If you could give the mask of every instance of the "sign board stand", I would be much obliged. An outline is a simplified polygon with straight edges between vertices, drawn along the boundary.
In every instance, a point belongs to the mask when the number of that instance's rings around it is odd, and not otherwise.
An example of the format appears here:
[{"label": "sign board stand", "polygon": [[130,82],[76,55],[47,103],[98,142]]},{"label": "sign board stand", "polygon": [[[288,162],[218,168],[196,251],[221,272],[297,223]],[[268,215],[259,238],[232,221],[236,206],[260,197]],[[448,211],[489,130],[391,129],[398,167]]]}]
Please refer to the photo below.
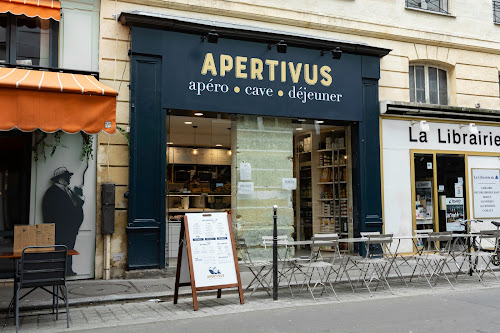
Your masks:
[{"label": "sign board stand", "polygon": [[230,216],[226,213],[214,213],[210,214],[202,213],[196,214],[192,213],[184,215],[184,220],[181,226],[174,295],[174,304],[177,304],[179,287],[191,285],[194,310],[198,310],[197,291],[217,290],[217,298],[221,297],[222,289],[238,287],[240,303],[244,305],[244,299],[235,245]]}]

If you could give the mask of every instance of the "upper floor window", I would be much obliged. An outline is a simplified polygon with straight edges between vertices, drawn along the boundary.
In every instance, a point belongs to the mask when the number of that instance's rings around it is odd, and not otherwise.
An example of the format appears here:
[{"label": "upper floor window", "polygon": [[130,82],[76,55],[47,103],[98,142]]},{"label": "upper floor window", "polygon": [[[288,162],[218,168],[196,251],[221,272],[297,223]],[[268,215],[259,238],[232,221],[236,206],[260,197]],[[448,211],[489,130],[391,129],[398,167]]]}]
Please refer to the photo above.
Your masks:
[{"label": "upper floor window", "polygon": [[425,10],[442,13],[445,14],[449,14],[448,7],[448,0],[406,0],[406,7],[409,8],[415,8]]},{"label": "upper floor window", "polygon": [[447,73],[445,70],[425,65],[411,65],[409,69],[410,102],[447,105],[448,103],[448,94]]},{"label": "upper floor window", "polygon": [[494,23],[499,24],[500,24],[500,1],[493,1],[493,13]]},{"label": "upper floor window", "polygon": [[58,25],[58,21],[41,19],[39,17],[31,18],[23,15],[19,16],[10,14],[0,14],[0,63],[5,63],[46,67],[57,67]]}]

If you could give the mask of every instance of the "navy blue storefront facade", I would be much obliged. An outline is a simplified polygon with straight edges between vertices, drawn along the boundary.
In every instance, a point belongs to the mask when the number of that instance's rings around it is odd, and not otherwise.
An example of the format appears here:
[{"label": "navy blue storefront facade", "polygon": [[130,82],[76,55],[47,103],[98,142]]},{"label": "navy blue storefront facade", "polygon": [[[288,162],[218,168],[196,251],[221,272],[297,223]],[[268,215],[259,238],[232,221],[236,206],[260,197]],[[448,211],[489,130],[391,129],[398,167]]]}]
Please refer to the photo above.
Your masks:
[{"label": "navy blue storefront facade", "polygon": [[[343,121],[352,124],[352,157],[354,229],[356,234],[362,231],[382,231],[382,211],[380,157],[378,81],[380,77],[380,60],[389,50],[351,43],[320,39],[310,36],[296,36],[278,32],[261,31],[249,27],[244,28],[210,22],[195,21],[136,12],[129,12],[120,14],[120,22],[131,27],[130,172],[130,190],[127,235],[128,239],[128,269],[165,268],[166,206],[166,135],[167,109],[194,110],[263,116]],[[333,52],[343,51],[340,59],[334,59]]]}]

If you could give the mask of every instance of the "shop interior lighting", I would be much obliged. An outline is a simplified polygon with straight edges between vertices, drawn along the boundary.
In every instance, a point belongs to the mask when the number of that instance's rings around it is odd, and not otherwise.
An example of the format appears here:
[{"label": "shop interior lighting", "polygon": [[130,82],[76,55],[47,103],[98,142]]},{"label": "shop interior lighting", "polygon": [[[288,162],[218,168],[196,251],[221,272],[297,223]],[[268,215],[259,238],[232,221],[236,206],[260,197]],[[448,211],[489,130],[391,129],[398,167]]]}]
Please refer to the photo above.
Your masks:
[{"label": "shop interior lighting", "polygon": [[268,50],[270,50],[275,46],[276,46],[277,52],[280,53],[286,53],[287,51],[287,44],[283,41],[285,40],[280,40],[278,43],[274,44],[268,44]]},{"label": "shop interior lighting", "polygon": [[342,53],[342,49],[341,51],[340,47],[336,47],[335,49],[329,50],[321,50],[321,56],[323,56],[327,53],[331,53],[332,55],[332,59],[338,60],[341,59]]},{"label": "shop interior lighting", "polygon": [[228,150],[227,153],[228,156],[231,156],[232,155],[232,151],[230,150]]},{"label": "shop interior lighting", "polygon": [[167,145],[173,145],[173,142],[167,142]]},{"label": "shop interior lighting", "polygon": [[305,119],[298,119],[299,122],[304,122],[307,120]]},{"label": "shop interior lighting", "polygon": [[184,123],[187,125],[191,125],[193,123],[190,121],[185,121]]},{"label": "shop interior lighting", "polygon": [[195,116],[203,116],[203,113],[199,112],[194,113]]},{"label": "shop interior lighting", "polygon": [[216,144],[216,147],[222,147],[222,145],[220,144]]},{"label": "shop interior lighting", "polygon": [[194,155],[198,155],[199,152],[197,148],[196,147],[196,130],[198,126],[193,126],[194,134],[194,143],[195,147],[193,148],[192,153]]},{"label": "shop interior lighting", "polygon": [[318,124],[322,124],[325,122],[322,120],[316,120],[315,123]]},{"label": "shop interior lighting", "polygon": [[297,131],[301,131],[304,129],[301,127],[296,128]]},{"label": "shop interior lighting", "polygon": [[467,125],[463,124],[459,126],[461,127],[459,128],[468,127],[469,130],[471,134],[478,134],[478,129],[476,125],[474,124],[476,123],[470,123]]},{"label": "shop interior lighting", "polygon": [[201,39],[202,43],[206,39],[208,43],[212,43],[216,44],[218,41],[219,36],[217,32],[215,30],[211,30],[207,35],[201,37]]}]

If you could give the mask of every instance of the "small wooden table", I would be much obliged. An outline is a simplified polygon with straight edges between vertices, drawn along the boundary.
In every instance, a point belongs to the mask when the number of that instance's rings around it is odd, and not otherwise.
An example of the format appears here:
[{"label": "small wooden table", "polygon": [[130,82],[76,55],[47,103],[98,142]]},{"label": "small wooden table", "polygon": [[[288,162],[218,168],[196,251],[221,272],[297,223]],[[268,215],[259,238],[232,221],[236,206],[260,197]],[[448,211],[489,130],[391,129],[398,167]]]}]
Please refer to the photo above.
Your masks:
[{"label": "small wooden table", "polygon": [[[21,259],[22,255],[22,252],[0,252],[0,258],[3,259]],[[77,251],[73,249],[69,250],[68,251],[68,256],[71,256],[77,255],[81,254]]]}]

